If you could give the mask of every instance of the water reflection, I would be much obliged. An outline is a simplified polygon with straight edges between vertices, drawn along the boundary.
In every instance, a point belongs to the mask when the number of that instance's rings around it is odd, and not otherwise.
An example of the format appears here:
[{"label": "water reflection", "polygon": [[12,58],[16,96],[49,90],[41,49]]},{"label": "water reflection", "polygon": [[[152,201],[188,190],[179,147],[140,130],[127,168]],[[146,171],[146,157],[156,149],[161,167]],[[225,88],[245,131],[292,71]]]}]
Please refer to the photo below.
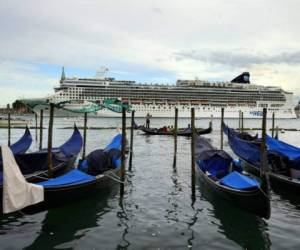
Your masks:
[{"label": "water reflection", "polygon": [[120,207],[120,211],[117,212],[117,217],[119,218],[120,222],[120,226],[123,226],[122,239],[122,244],[118,244],[116,248],[117,249],[128,249],[129,245],[130,247],[130,243],[126,238],[126,237],[129,232],[129,227],[128,222],[129,220],[128,215],[126,211],[124,205],[123,200],[120,196],[119,207]]},{"label": "water reflection", "polygon": [[105,214],[111,210],[108,204],[108,200],[114,196],[118,191],[118,185],[114,185],[110,190],[102,190],[95,196],[83,199],[79,202],[74,203],[54,209],[48,210],[44,220],[41,222],[42,226],[38,236],[31,245],[25,249],[52,249],[60,245],[63,248],[73,248],[76,241],[82,237],[92,228],[97,226],[97,221]]},{"label": "water reflection", "polygon": [[131,245],[130,241],[126,238],[129,233],[130,224],[129,224],[131,219],[133,219],[132,204],[128,200],[128,196],[130,196],[134,190],[132,178],[134,178],[135,174],[135,168],[131,168],[130,173],[128,170],[126,173],[126,180],[125,193],[123,197],[121,195],[119,198],[119,209],[117,212],[117,217],[119,221],[118,225],[123,228],[122,229],[121,236],[122,242],[117,244],[116,249],[128,249]]},{"label": "water reflection", "polygon": [[199,183],[201,191],[201,198],[203,198],[211,203],[214,209],[210,212],[211,217],[218,219],[220,223],[217,223],[213,220],[210,222],[218,227],[218,232],[226,236],[226,238],[232,240],[245,249],[270,249],[271,243],[269,238],[268,229],[268,224],[264,220],[257,216],[239,208],[233,205],[229,202],[223,199],[217,195],[209,191],[206,187]]},{"label": "water reflection", "polygon": [[274,195],[277,199],[277,200],[286,201],[290,203],[292,205],[298,210],[300,210],[300,197],[294,193],[290,193],[285,190],[283,190],[274,186],[272,189],[275,193],[272,194],[272,199],[274,199]]},{"label": "water reflection", "polygon": [[173,185],[168,195],[168,202],[171,206],[171,208],[166,209],[167,214],[166,217],[167,221],[170,222],[179,222],[177,209],[178,207],[177,200],[176,196],[182,191],[182,187],[180,183],[178,181],[178,175],[177,171],[173,169],[172,172],[171,178]]}]

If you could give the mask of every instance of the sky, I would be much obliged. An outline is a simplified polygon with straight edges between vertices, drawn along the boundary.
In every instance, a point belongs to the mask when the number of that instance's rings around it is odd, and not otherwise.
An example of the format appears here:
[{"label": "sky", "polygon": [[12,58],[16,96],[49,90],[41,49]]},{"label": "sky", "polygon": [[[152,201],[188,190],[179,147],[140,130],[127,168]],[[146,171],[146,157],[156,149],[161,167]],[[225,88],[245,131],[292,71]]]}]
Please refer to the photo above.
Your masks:
[{"label": "sky", "polygon": [[299,0],[172,0],[47,0],[0,0],[0,94],[1,92],[0,105],[4,105],[20,98],[42,97],[54,93],[53,87],[58,86],[63,65],[67,77],[77,76],[83,77],[94,76],[99,67],[107,67],[109,71],[107,76],[140,82],[174,84],[177,79],[195,79],[229,81],[244,71],[251,72],[251,82],[258,84],[279,86],[286,90],[295,92],[295,101],[300,95],[300,29]]}]

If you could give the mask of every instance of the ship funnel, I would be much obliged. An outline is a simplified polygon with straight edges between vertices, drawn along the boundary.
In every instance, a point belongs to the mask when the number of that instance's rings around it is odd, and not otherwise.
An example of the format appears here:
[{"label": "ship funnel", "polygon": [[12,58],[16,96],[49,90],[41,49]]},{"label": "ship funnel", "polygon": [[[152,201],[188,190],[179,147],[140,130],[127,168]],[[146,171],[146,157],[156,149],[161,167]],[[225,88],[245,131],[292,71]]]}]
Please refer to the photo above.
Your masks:
[{"label": "ship funnel", "polygon": [[232,80],[230,81],[233,83],[245,83],[249,84],[250,82],[250,76],[249,72],[245,72],[236,77]]}]

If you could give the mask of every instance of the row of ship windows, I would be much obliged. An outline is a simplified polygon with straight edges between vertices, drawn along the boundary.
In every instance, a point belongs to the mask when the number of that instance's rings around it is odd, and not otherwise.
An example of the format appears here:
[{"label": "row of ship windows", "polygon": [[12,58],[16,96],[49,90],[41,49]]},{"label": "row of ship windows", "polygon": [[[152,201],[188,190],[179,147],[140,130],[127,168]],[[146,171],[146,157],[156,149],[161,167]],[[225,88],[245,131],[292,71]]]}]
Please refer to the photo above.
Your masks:
[{"label": "row of ship windows", "polygon": [[170,91],[166,92],[156,92],[150,91],[144,92],[138,93],[140,92],[124,91],[114,91],[104,90],[100,91],[94,90],[74,91],[70,90],[69,91],[64,93],[74,94],[81,95],[79,94],[88,95],[108,95],[106,94],[112,95],[116,95],[116,96],[120,95],[139,96],[151,95],[166,96],[164,95],[171,96],[184,96],[192,94],[201,95],[205,95],[220,96],[221,93],[224,96],[251,96],[255,97],[270,96],[276,96],[280,98],[282,98],[285,96],[280,93],[270,93],[266,92],[262,93],[242,93],[244,92],[238,93],[229,93],[223,92],[225,93],[209,92],[196,92],[198,91],[190,92],[192,91],[183,92],[185,91],[179,92]]},{"label": "row of ship windows", "polygon": [[[99,97],[88,96],[84,96],[66,95],[62,95],[62,97],[67,97],[73,99],[85,99],[83,100],[87,99],[95,101],[95,100],[99,100]],[[232,101],[257,101],[257,99],[252,99],[244,98],[238,97],[240,98],[219,98],[215,99],[215,100],[219,101],[223,101],[225,102],[229,100]],[[264,100],[273,101],[286,101],[284,100],[273,98],[262,99]],[[214,99],[204,98],[200,99],[202,100],[206,100],[213,101]],[[199,97],[196,99],[192,99],[192,98],[189,100],[199,100],[200,98]],[[114,97],[108,96],[105,98],[116,98]],[[152,97],[153,101],[154,100],[159,98],[154,98]],[[184,98],[180,99],[183,100],[183,99]],[[177,99],[174,100],[177,101]],[[277,105],[280,106],[280,104]],[[274,105],[276,105],[275,103]]]},{"label": "row of ship windows", "polygon": [[[168,112],[175,109],[173,108],[175,107],[164,108],[166,109],[160,109],[156,107],[148,108],[139,107],[135,107],[134,110],[139,111],[145,111],[158,110],[162,112]],[[219,106],[221,107],[208,108],[198,107],[194,107],[195,110],[212,111],[221,112],[220,108],[224,106]],[[190,111],[191,107],[189,107],[187,108],[185,109]],[[234,112],[236,112],[236,109],[231,110]],[[185,110],[184,108],[181,108],[181,110]],[[256,107],[251,107],[254,108]]]},{"label": "row of ship windows", "polygon": [[[92,97],[86,98],[80,97],[82,98],[79,98],[80,99],[84,100],[87,99],[91,101],[98,101],[99,99],[100,98]],[[282,104],[270,104],[271,107],[278,107],[282,106]],[[260,107],[267,107],[266,105],[268,104],[260,104]],[[78,97],[73,96],[73,98],[71,95],[71,99],[78,99],[78,98]],[[241,102],[244,102],[248,100],[242,99],[241,98]],[[217,101],[219,102],[223,100],[218,99]],[[222,101],[226,102],[229,100],[224,100]],[[211,105],[209,104],[201,104],[204,105]],[[213,100],[210,100],[210,102],[213,102]],[[145,104],[143,105],[147,105],[149,104]],[[163,103],[162,107],[164,105]],[[109,98],[111,98],[110,96]],[[276,101],[275,99],[274,101]],[[175,105],[174,103],[173,105]]]},{"label": "row of ship windows", "polygon": [[[152,96],[148,95],[150,96],[131,96],[131,98],[138,98],[143,99],[147,98],[154,99],[171,99],[175,100],[190,99],[194,99],[198,100],[201,99],[205,100],[209,100],[213,98],[219,100],[255,100],[253,101],[259,100],[280,101],[285,101],[285,98],[275,97],[271,96],[267,96],[259,98],[257,98],[250,96],[224,96],[216,98],[217,97],[203,96],[181,96],[177,97],[171,96],[164,96],[166,97],[160,96]],[[93,94],[85,95],[74,95],[62,94],[62,97],[70,98],[87,99],[87,98],[96,100],[99,99],[99,95],[91,95]],[[107,96],[104,95],[100,97],[103,97],[112,98],[111,95]],[[128,98],[128,96],[121,96],[118,98]]]},{"label": "row of ship windows", "polygon": [[83,88],[73,88],[67,87],[68,91],[72,91],[81,92],[85,91],[102,92],[106,91],[113,92],[131,92],[129,93],[136,92],[171,92],[177,94],[175,93],[182,92],[200,92],[216,93],[214,92],[223,93],[231,93],[240,94],[244,93],[255,94],[282,94],[282,92],[281,91],[259,90],[231,90],[233,89],[227,90],[205,88],[197,89],[199,88],[192,89],[184,87],[175,89],[161,88],[155,89],[151,88],[147,89],[133,88],[121,89],[118,87],[100,88],[96,88],[92,87],[92,88],[87,87]]},{"label": "row of ship windows", "polygon": [[[270,89],[261,89],[253,88],[249,89],[241,88],[221,88],[223,89],[215,88],[203,87],[199,88],[199,87],[194,88],[190,86],[177,86],[175,90],[174,87],[171,88],[167,86],[161,86],[157,88],[153,87],[149,88],[146,88],[138,86],[129,86],[125,89],[117,85],[115,86],[112,85],[108,86],[107,85],[97,86],[77,85],[77,87],[73,87],[69,85],[65,85],[69,90],[83,91],[87,90],[100,91],[106,90],[109,91],[137,91],[141,92],[146,91],[154,91],[158,92],[167,91],[173,92],[175,93],[179,91],[186,91],[186,92],[190,91],[221,92],[219,93],[228,92],[241,93],[246,92],[251,93],[270,92]],[[279,90],[275,90],[271,91],[271,94],[282,92]]]}]

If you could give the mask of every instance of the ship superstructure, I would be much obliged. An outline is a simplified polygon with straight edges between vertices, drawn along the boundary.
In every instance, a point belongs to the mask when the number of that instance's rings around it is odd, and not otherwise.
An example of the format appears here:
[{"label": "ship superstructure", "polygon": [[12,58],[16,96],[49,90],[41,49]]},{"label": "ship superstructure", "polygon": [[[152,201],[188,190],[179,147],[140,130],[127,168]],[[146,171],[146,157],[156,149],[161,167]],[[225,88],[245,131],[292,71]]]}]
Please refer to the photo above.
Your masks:
[{"label": "ship superstructure", "polygon": [[[250,84],[250,75],[246,72],[237,77],[230,82],[212,82],[195,79],[196,80],[177,80],[176,84],[148,84],[136,83],[135,81],[117,80],[99,74],[95,77],[91,78],[68,78],[63,71],[59,87],[55,88],[55,94],[51,97],[59,100],[76,100],[80,103],[89,102],[101,103],[106,99],[117,98],[123,102],[130,104],[135,111],[136,117],[145,117],[148,113],[154,117],[174,117],[174,107],[179,108],[180,117],[190,117],[190,108],[194,106],[197,117],[220,117],[221,106],[225,108],[225,115],[229,118],[237,118],[240,111],[244,112],[244,117],[253,118],[259,118],[262,114],[262,108],[266,107],[270,116],[274,111],[277,118],[294,118],[296,117],[293,107],[293,93],[285,91],[279,87]],[[106,117],[114,117],[120,115],[108,110],[99,110],[96,115]]]}]

